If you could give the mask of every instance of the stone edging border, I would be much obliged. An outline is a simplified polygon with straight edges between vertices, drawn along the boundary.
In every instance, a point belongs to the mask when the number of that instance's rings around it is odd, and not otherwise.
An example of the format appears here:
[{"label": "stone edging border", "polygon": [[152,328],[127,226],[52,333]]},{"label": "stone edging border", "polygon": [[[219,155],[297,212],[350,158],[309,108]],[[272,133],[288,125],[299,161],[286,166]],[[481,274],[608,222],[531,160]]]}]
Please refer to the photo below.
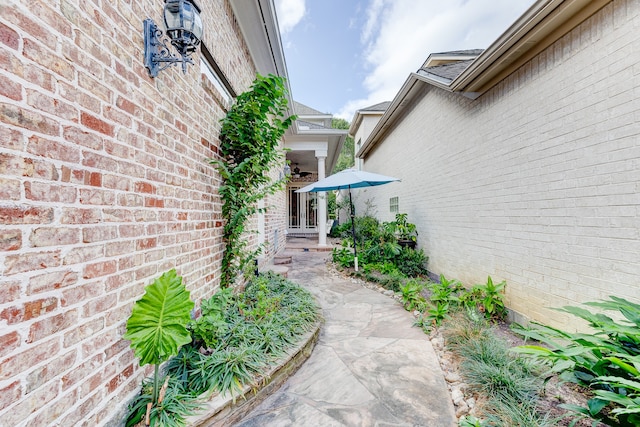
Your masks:
[{"label": "stone edging border", "polygon": [[248,385],[243,388],[242,393],[233,399],[230,395],[222,396],[218,394],[211,397],[197,414],[186,418],[186,425],[190,427],[231,426],[238,422],[284,383],[310,356],[318,340],[322,324],[324,320],[320,318],[309,332],[304,335],[298,345],[287,352],[285,356],[267,372],[258,386],[252,387]]}]

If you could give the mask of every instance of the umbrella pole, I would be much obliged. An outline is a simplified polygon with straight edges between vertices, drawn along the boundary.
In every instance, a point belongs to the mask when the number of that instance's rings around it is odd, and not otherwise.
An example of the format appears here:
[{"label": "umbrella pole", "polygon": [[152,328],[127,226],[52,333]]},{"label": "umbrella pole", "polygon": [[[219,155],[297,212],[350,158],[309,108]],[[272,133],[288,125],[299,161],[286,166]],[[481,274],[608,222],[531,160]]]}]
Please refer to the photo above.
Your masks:
[{"label": "umbrella pole", "polygon": [[352,228],[352,232],[354,247],[354,262],[355,270],[357,273],[358,269],[358,260],[356,244],[355,220],[355,209],[352,200],[351,189],[349,185],[349,196],[351,215]]}]

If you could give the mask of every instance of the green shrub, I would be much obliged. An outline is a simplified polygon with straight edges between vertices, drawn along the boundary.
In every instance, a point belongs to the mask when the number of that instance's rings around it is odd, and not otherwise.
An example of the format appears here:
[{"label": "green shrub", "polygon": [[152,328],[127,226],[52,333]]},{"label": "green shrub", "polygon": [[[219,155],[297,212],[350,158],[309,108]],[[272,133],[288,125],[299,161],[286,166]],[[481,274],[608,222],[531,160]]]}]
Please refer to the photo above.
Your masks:
[{"label": "green shrub", "polygon": [[396,265],[388,261],[385,262],[379,263],[364,264],[363,269],[364,273],[366,274],[374,272],[379,272],[379,273],[388,275],[395,274],[402,274]]},{"label": "green shrub", "polygon": [[401,292],[403,304],[407,310],[411,311],[416,310],[422,311],[426,309],[427,305],[426,299],[422,295],[421,293],[425,287],[425,284],[417,280],[409,280],[400,288]]},{"label": "green shrub", "polygon": [[513,330],[525,337],[538,341],[545,345],[527,345],[518,347],[517,350],[551,366],[550,375],[559,373],[561,379],[579,384],[593,390],[594,397],[588,401],[586,408],[568,405],[566,407],[576,412],[579,416],[591,418],[613,426],[623,426],[640,425],[640,305],[628,301],[622,298],[611,296],[609,301],[590,302],[585,305],[607,311],[617,311],[621,316],[619,322],[602,313],[593,313],[584,308],[568,306],[556,310],[571,314],[586,321],[594,333],[571,333],[537,323],[529,327],[513,324]]},{"label": "green shrub", "polygon": [[362,244],[368,241],[377,239],[380,236],[381,226],[379,222],[376,218],[369,216],[363,216],[361,217],[355,217],[355,227],[356,237],[358,244]]},{"label": "green shrub", "polygon": [[503,320],[506,316],[507,310],[504,304],[504,290],[507,282],[503,281],[494,285],[492,278],[489,276],[486,284],[478,284],[473,286],[470,291],[464,292],[461,296],[461,301],[465,306],[476,309],[484,313],[485,317],[496,320]]},{"label": "green shrub", "polygon": [[428,258],[422,249],[412,249],[404,246],[395,257],[394,262],[402,273],[409,277],[416,277],[428,274],[426,266],[428,261]]},{"label": "green shrub", "polygon": [[193,343],[182,348],[179,354],[166,365],[166,372],[178,381],[182,391],[196,396],[212,389],[223,394],[230,393],[234,398],[246,384],[255,385],[266,365],[275,360],[299,340],[300,335],[306,332],[318,319],[319,309],[313,297],[308,291],[276,274],[266,273],[252,279],[247,285],[243,293],[235,294],[227,289],[220,291],[201,304],[201,316],[190,324],[194,338]]},{"label": "green shrub", "polygon": [[347,247],[335,248],[335,246],[332,250],[332,261],[342,268],[348,268],[353,267],[355,262],[354,257],[353,249]]},{"label": "green shrub", "polygon": [[464,292],[465,289],[459,281],[455,279],[449,280],[443,275],[440,275],[440,283],[431,283],[428,288],[431,292],[430,301],[435,304],[442,303],[450,305],[454,307],[458,306],[460,293]]},{"label": "green shrub", "polygon": [[[377,219],[369,216],[355,217],[357,249],[359,258],[359,264],[364,267],[371,264],[378,265],[390,263],[396,266],[398,271],[405,277],[418,277],[427,273],[426,266],[428,259],[423,251],[400,246],[393,227],[389,228],[388,223],[380,224]],[[334,262],[344,269],[354,266],[353,247],[353,238],[351,232],[351,222],[339,225],[337,234],[343,237],[342,247],[333,249],[332,257]]]},{"label": "green shrub", "polygon": [[329,236],[335,238],[346,238],[352,236],[352,231],[351,222],[350,220],[344,223],[343,223],[331,228]]}]

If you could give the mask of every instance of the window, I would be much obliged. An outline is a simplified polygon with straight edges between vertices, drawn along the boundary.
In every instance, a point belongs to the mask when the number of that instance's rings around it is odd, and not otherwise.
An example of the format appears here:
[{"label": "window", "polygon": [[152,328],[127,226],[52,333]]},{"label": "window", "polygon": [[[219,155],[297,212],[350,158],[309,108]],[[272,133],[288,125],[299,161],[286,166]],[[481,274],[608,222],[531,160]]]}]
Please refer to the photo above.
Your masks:
[{"label": "window", "polygon": [[230,107],[235,96],[235,94],[229,83],[221,72],[207,48],[203,45],[201,45],[201,72],[207,79],[211,86],[210,87],[215,90],[214,96],[222,103],[223,107],[228,108]]},{"label": "window", "polygon": [[399,199],[396,195],[396,197],[391,197],[389,200],[389,204],[390,212],[393,213],[398,213],[399,211]]}]

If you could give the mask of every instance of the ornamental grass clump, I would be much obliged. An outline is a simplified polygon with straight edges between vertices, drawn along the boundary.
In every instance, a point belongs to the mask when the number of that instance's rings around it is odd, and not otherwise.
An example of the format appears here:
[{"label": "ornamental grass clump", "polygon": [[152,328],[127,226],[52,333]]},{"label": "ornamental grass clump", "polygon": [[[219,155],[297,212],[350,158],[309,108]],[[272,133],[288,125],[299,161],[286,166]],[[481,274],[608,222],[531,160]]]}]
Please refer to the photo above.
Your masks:
[{"label": "ornamental grass clump", "polygon": [[208,392],[228,393],[235,398],[247,384],[255,388],[266,379],[262,376],[269,364],[283,356],[285,352],[298,342],[303,334],[309,331],[319,319],[319,309],[313,297],[308,291],[276,274],[266,273],[252,279],[247,285],[244,292],[235,294],[229,289],[221,290],[210,299],[202,302],[202,315],[190,325],[194,341],[181,349],[180,354],[167,365],[167,373],[181,381],[182,389],[196,395]]},{"label": "ornamental grass clump", "polygon": [[[125,338],[130,339],[141,364],[155,362],[155,378],[143,381],[141,392],[130,405],[127,426],[139,425],[166,426],[184,426],[187,417],[200,407],[202,398],[212,393],[229,394],[235,399],[247,385],[256,387],[266,380],[265,373],[272,364],[301,339],[319,320],[319,309],[312,295],[308,291],[276,274],[266,273],[252,279],[246,286],[244,292],[236,293],[230,288],[223,289],[201,304],[201,317],[190,321],[190,313],[193,306],[181,281],[172,270],[159,278],[136,305],[128,323]],[[161,374],[160,365],[164,361],[164,365]]]},{"label": "ornamental grass clump", "polygon": [[[529,426],[534,427],[554,425],[552,421],[537,412],[538,394],[542,387],[543,381],[533,363],[513,353],[505,341],[497,337],[492,331],[490,321],[480,313],[469,311],[458,311],[452,318],[447,320],[442,329],[448,348],[461,359],[460,371],[470,389],[478,393],[484,400],[479,412],[483,420],[476,425],[485,425],[509,427],[516,426]],[[475,425],[467,423],[462,425]]]}]

